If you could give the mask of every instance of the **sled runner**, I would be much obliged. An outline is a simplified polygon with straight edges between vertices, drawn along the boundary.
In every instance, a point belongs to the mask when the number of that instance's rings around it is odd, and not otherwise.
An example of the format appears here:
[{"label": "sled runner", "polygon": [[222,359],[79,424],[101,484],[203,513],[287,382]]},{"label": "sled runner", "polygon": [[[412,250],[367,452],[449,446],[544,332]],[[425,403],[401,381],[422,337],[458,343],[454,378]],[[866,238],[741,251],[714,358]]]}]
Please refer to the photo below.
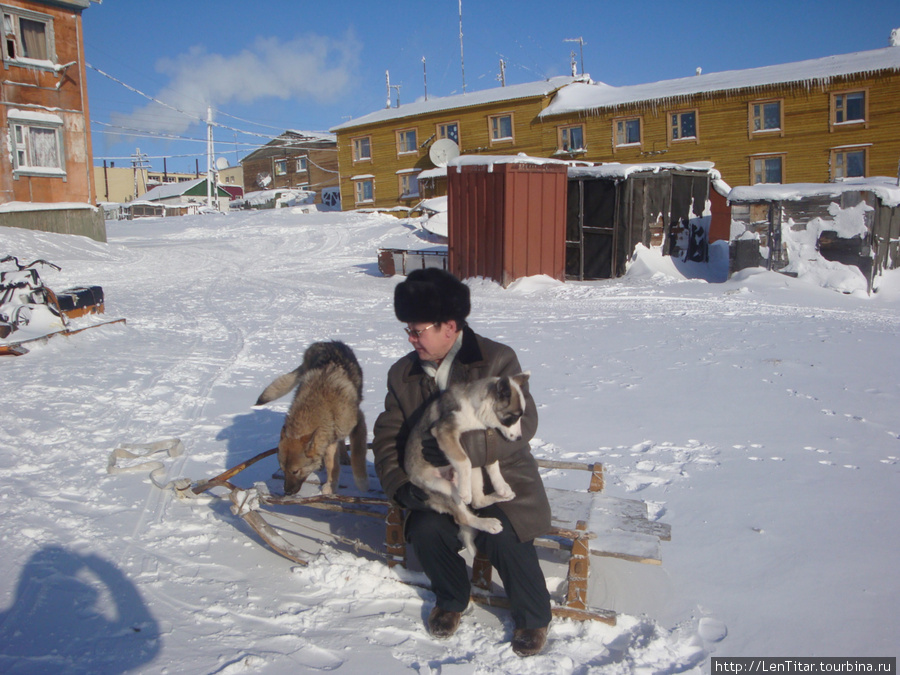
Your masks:
[{"label": "sled runner", "polygon": [[[670,540],[670,525],[648,519],[647,505],[641,501],[613,497],[603,493],[603,471],[600,463],[591,464],[537,460],[544,471],[586,471],[591,478],[585,491],[547,488],[551,504],[553,528],[549,534],[535,540],[535,546],[557,550],[569,558],[565,599],[552,607],[554,616],[583,620],[596,620],[615,625],[615,612],[589,607],[587,598],[591,556],[608,556],[636,562],[661,564],[660,542]],[[385,523],[383,549],[333,533],[314,530],[317,534],[385,559],[390,566],[407,564],[402,509],[382,496],[372,497],[356,492],[352,480],[341,479],[342,494],[316,494],[312,475],[297,496],[272,495],[265,482],[258,482],[248,489],[240,488],[230,480],[255,463],[276,453],[278,449],[271,449],[206,481],[193,484],[187,481],[176,490],[183,496],[196,497],[216,488],[224,488],[232,504],[232,513],[242,518],[268,546],[281,555],[301,565],[307,564],[310,554],[298,545],[303,538],[313,539],[296,518],[298,506],[378,519]],[[506,606],[506,598],[493,589],[491,564],[478,552],[472,564],[473,601],[490,606]]]},{"label": "sled runner", "polygon": [[98,326],[116,323],[125,323],[124,319],[100,321],[77,327],[71,325],[70,320],[90,314],[101,314],[104,310],[104,298],[101,286],[76,287],[56,293],[43,283],[37,269],[38,265],[60,270],[58,266],[45,260],[36,260],[26,265],[21,264],[15,256],[5,256],[0,263],[14,263],[15,269],[0,272],[0,356],[7,355],[17,356],[29,353],[26,345],[45,341],[59,335],[72,335]]}]

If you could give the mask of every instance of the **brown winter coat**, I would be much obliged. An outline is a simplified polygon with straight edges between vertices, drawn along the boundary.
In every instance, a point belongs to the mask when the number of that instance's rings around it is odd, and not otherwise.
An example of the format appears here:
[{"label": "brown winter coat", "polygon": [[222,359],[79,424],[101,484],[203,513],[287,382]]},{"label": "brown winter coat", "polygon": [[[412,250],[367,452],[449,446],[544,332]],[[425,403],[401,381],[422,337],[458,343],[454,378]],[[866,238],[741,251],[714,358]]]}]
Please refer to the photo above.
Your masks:
[{"label": "brown winter coat", "polygon": [[[529,443],[537,428],[537,410],[526,384],[523,389],[527,400],[526,410],[522,420],[523,437],[518,441],[508,441],[494,430],[466,432],[461,440],[476,468],[499,460],[502,474],[516,494],[514,500],[498,504],[510,520],[520,541],[527,541],[546,533],[550,527],[550,506]],[[373,446],[375,467],[386,495],[392,498],[400,486],[409,481],[403,467],[403,449],[410,430],[427,405],[439,392],[433,378],[425,373],[415,352],[410,352],[389,369],[385,409],[375,421]],[[522,369],[512,348],[477,335],[468,326],[464,330],[463,343],[452,364],[449,383],[468,382],[484,377],[518,374]]]}]

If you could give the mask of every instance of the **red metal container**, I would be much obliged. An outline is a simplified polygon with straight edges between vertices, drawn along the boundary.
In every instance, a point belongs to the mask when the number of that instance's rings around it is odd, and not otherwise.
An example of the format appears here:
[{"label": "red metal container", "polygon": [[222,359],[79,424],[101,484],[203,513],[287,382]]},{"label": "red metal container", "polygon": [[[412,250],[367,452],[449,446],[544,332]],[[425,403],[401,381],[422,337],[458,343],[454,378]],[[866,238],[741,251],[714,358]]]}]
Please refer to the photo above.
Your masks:
[{"label": "red metal container", "polygon": [[544,274],[559,280],[565,280],[565,249],[567,194],[567,166],[561,163],[528,163],[511,157],[509,162],[501,161],[448,166],[448,269],[460,278],[479,276],[498,281],[505,287],[518,278]]}]

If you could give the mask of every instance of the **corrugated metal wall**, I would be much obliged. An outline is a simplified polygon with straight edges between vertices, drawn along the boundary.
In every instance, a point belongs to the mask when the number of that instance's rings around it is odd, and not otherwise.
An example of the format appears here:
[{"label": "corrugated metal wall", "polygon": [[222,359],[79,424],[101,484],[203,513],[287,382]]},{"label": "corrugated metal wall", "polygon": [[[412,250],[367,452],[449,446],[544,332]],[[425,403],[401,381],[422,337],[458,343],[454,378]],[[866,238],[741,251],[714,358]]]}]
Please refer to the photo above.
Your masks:
[{"label": "corrugated metal wall", "polygon": [[515,162],[507,163],[466,165],[448,167],[448,238],[449,270],[461,278],[481,276],[498,281],[505,287],[518,278],[542,274],[561,280],[565,279],[565,237],[567,186],[566,166],[561,164],[533,164]]}]

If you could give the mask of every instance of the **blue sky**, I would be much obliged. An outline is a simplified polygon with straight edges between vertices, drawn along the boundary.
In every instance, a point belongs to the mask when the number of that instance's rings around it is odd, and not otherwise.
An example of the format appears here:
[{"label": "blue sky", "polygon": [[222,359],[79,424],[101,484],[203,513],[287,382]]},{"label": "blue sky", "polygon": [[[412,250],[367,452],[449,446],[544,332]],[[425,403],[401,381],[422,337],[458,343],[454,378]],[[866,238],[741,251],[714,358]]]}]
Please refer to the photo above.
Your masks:
[{"label": "blue sky", "polygon": [[573,39],[582,38],[584,69],[594,79],[613,85],[638,84],[691,75],[701,66],[704,73],[747,68],[887,47],[891,28],[900,27],[899,0],[719,2],[670,0],[539,2],[535,0],[462,0],[462,69],[458,0],[329,1],[281,0],[242,1],[108,0],[90,6],[83,14],[95,164],[114,160],[117,166],[131,166],[130,157],[139,147],[156,170],[180,171],[206,168],[205,118],[207,105],[214,109],[216,155],[233,163],[285,129],[321,131],[386,106],[386,71],[390,72],[393,100],[408,103],[427,93],[430,97],[454,94],[471,91],[499,86],[500,59],[504,59],[507,85],[568,74],[573,50],[580,71],[581,49]]}]

